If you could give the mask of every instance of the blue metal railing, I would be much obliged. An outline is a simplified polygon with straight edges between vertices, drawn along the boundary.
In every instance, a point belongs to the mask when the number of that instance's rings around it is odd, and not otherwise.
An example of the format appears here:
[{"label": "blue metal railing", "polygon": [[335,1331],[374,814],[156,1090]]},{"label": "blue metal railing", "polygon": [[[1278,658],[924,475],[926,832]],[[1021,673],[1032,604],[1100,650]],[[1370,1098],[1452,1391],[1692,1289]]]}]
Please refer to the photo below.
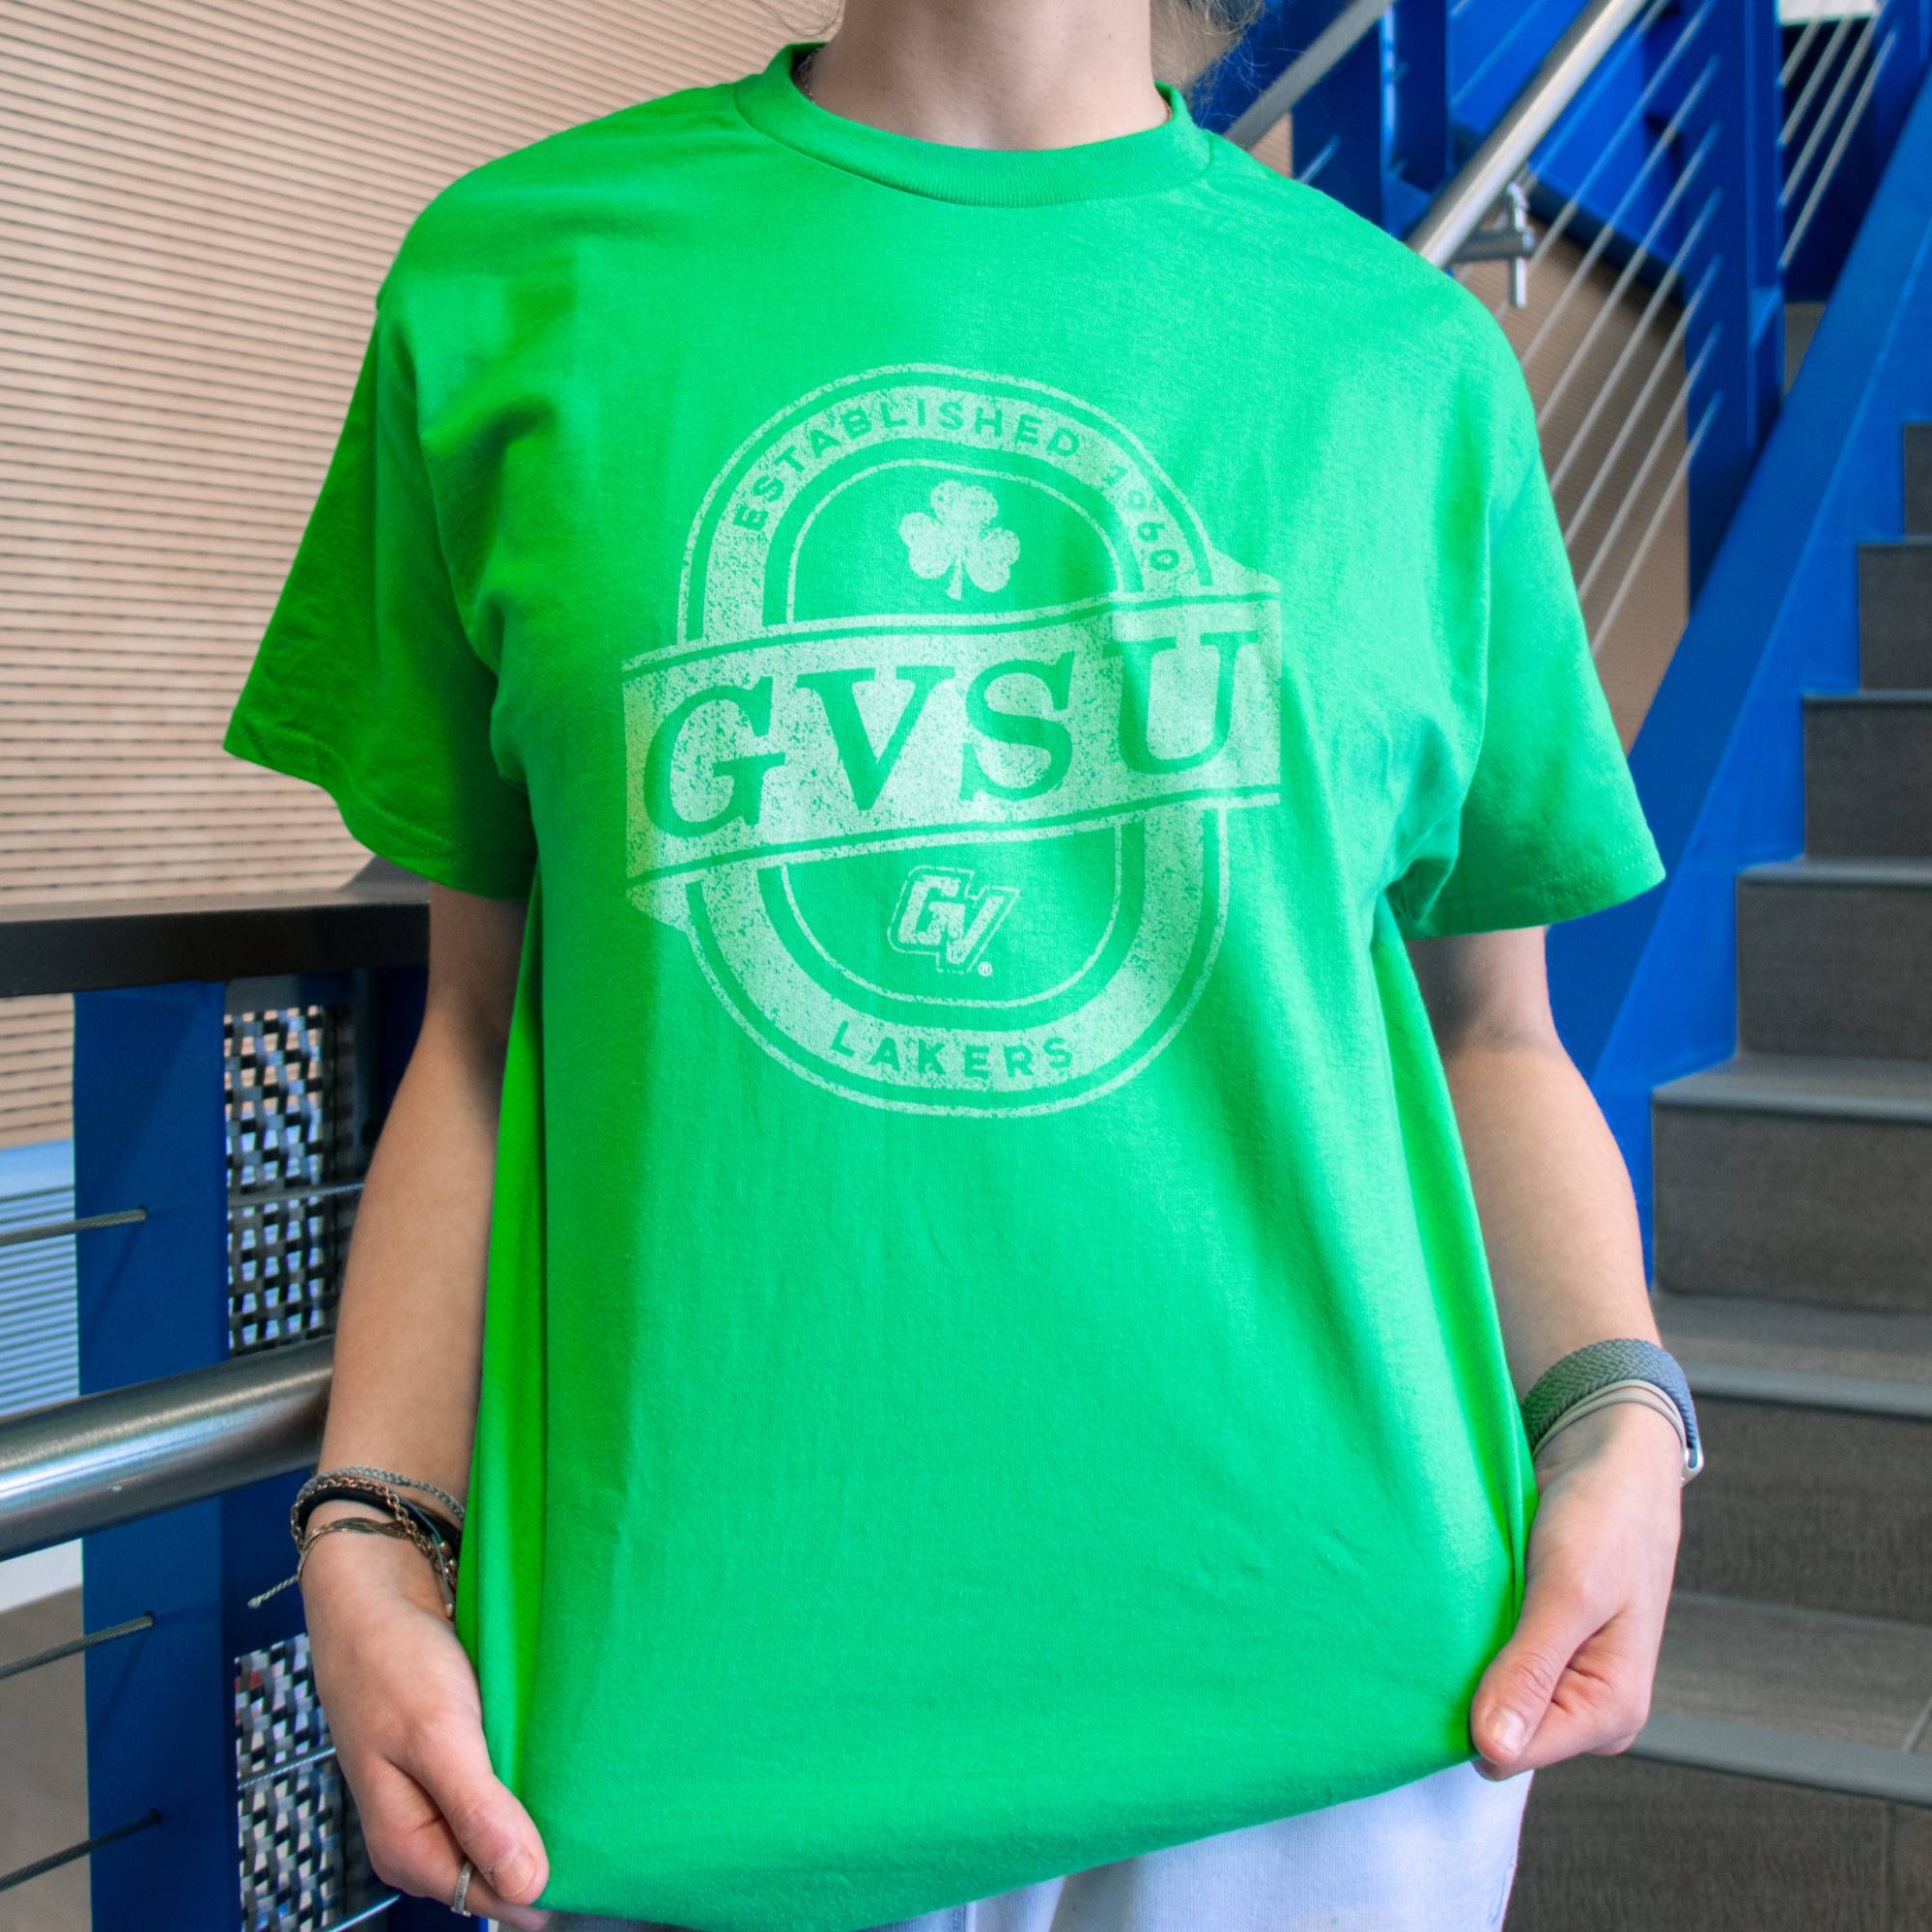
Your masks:
[{"label": "blue metal railing", "polygon": [[[1732,1050],[1736,989],[1730,936],[1737,866],[1803,847],[1802,774],[1795,753],[1800,677],[1828,688],[1857,646],[1851,531],[1883,532],[1897,510],[1899,412],[1928,412],[1924,254],[1932,182],[1932,0],[1894,0],[1786,23],[1770,0],[1649,0],[1521,154],[1515,187],[1532,268],[1570,256],[1570,282],[1527,324],[1497,302],[1522,355],[1587,624],[1600,654],[1647,590],[1655,630],[1660,538],[1676,537],[1688,611],[1633,744],[1633,772],[1672,875],[1659,893],[1550,931],[1551,991],[1566,1042],[1590,1077],[1634,1179],[1649,1239],[1650,1088]],[[1294,106],[1292,169],[1398,234],[1426,233],[1587,14],[1606,3],[1399,0]],[[1204,92],[1200,113],[1258,135],[1239,99],[1261,94],[1321,16],[1315,0],[1281,0]],[[1827,304],[1784,427],[1788,302]],[[1463,259],[1507,257],[1513,217],[1507,201]],[[1586,275],[1595,314],[1575,327]]]},{"label": "blue metal railing", "polygon": [[1551,982],[1568,1010],[1568,1030],[1636,1180],[1648,1231],[1651,1090],[1663,1081],[1727,1058],[1737,1044],[1736,918],[1739,869],[1759,861],[1791,858],[1805,845],[1802,694],[1859,685],[1859,543],[1900,535],[1903,493],[1902,424],[1932,419],[1932,87],[1925,84],[1892,153],[1887,174],[1836,272],[1835,290],[1633,751],[1631,767],[1670,873],[1660,891],[1550,933]]},{"label": "blue metal railing", "polygon": [[[1780,405],[1785,373],[1785,299],[1819,300],[1828,291],[1932,56],[1932,14],[1924,0],[1887,0],[1874,11],[1783,26],[1771,0],[1652,0],[1632,17],[1522,161],[1517,179],[1535,226],[1526,261],[1551,274],[1569,254],[1569,279],[1521,350],[1594,643],[1606,644],[1666,527],[1681,526],[1690,596],[1700,589]],[[1324,0],[1279,0],[1199,91],[1200,118],[1252,143],[1267,124],[1255,108],[1293,70],[1293,173],[1400,235],[1420,235],[1469,156],[1520,109],[1554,48],[1592,11],[1570,0],[1404,0],[1380,10],[1363,0],[1340,16],[1357,35],[1317,79],[1308,59],[1335,15]],[[1596,398],[1581,426],[1568,421],[1564,404],[1587,369]],[[1562,327],[1586,287],[1599,309],[1579,342]],[[1635,317],[1603,382],[1604,334]],[[1602,445],[1606,422],[1626,432]],[[1495,259],[1508,244],[1470,251]]]}]

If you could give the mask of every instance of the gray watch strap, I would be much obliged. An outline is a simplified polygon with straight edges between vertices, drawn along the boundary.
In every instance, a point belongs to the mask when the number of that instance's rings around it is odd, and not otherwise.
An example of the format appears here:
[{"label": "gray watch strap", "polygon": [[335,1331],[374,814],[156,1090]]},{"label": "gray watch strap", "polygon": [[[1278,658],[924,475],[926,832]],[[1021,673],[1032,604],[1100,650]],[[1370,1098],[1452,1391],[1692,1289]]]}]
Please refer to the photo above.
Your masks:
[{"label": "gray watch strap", "polygon": [[1686,1480],[1703,1467],[1703,1454],[1690,1389],[1680,1364],[1668,1350],[1644,1338],[1611,1338],[1588,1343],[1559,1358],[1545,1371],[1522,1399],[1521,1409],[1532,1455],[1559,1417],[1576,1405],[1614,1383],[1640,1380],[1657,1386],[1674,1403],[1683,1421],[1686,1443]]}]

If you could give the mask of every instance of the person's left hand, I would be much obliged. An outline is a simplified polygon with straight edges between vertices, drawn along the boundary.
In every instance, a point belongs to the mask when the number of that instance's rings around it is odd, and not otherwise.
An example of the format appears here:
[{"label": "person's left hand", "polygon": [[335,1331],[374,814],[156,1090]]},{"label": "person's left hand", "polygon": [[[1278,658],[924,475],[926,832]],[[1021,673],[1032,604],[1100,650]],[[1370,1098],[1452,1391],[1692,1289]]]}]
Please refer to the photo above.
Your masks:
[{"label": "person's left hand", "polygon": [[1618,1402],[1579,1418],[1549,1437],[1535,1462],[1539,1493],[1527,1543],[1524,1603],[1515,1633],[1487,1667],[1471,1702],[1470,1729],[1478,1772],[1495,1781],[1584,1751],[1611,1755],[1627,1748],[1647,1720],[1681,1528],[1682,1450],[1669,1419],[1639,1402]]}]

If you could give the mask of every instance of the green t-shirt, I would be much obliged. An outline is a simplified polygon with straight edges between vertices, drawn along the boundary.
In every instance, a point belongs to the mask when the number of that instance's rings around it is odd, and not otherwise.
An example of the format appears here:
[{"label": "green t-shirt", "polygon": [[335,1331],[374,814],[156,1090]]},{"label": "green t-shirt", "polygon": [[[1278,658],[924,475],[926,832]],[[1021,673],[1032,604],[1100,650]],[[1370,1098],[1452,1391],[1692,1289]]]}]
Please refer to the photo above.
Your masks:
[{"label": "green t-shirt", "polygon": [[1589,652],[1517,361],[1485,307],[1385,233],[1200,127],[1171,86],[1165,124],[1075,148],[1003,152],[929,142],[838,116],[795,89],[789,43],[737,81],[688,88],[567,128],[464,173],[417,214],[387,271],[339,443],[223,745],[327,788],[361,841],[432,881],[531,902],[502,1098],[478,1423],[456,1628],[477,1665],[493,1761],[537,1820],[552,1862],[542,1903],[733,1932],[843,1932],[1406,1782],[1468,1757],[1471,1691],[1516,1622],[1534,1486],[1454,1115],[1404,938],[1547,923],[1624,900],[1663,876]]}]

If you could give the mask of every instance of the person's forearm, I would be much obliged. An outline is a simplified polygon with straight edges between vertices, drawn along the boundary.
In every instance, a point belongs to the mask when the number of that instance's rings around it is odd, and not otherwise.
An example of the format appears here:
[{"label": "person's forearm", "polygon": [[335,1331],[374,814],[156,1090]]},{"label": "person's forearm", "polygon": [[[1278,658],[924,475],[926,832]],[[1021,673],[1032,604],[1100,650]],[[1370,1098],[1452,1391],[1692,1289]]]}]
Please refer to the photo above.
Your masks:
[{"label": "person's forearm", "polygon": [[1638,1219],[1623,1158],[1584,1078],[1556,1041],[1474,1039],[1445,1054],[1443,1062],[1471,1176],[1512,1376],[1520,1398],[1555,1360],[1586,1342],[1614,1336],[1660,1340],[1647,1291]]},{"label": "person's forearm", "polygon": [[[368,1463],[439,1486],[465,1501],[476,1412],[488,1239],[501,1076],[501,1042],[432,1009],[399,1087],[370,1165],[354,1231],[337,1319],[331,1389],[318,1467]],[[315,1520],[358,1506],[332,1502],[318,1506]]]}]

